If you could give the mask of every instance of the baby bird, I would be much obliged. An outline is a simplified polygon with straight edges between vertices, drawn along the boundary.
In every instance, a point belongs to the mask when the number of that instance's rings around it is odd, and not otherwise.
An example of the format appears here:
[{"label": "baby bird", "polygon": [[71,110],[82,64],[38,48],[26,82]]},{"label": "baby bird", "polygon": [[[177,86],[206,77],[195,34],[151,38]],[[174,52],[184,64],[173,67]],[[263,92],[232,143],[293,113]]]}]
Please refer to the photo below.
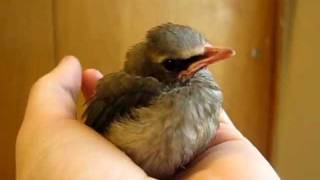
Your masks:
[{"label": "baby bird", "polygon": [[127,58],[123,71],[106,75],[98,82],[95,95],[88,101],[86,110],[84,114],[86,118],[86,124],[100,133],[124,152],[149,175],[156,178],[169,178],[179,169],[205,150],[215,134],[219,125],[218,118],[222,104],[222,93],[217,84],[208,70],[207,66],[219,60],[229,58],[236,53],[231,49],[212,46],[203,35],[190,27],[182,25],[168,23],[153,28],[149,30],[144,41],[137,44],[127,52]]}]

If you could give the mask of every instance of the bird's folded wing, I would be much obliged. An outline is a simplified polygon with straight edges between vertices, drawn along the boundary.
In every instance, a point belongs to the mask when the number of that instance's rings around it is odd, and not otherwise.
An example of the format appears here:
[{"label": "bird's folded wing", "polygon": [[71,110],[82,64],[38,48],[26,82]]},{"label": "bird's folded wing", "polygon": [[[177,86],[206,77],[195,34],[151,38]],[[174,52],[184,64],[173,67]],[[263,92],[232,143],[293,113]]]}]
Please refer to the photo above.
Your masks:
[{"label": "bird's folded wing", "polygon": [[159,96],[161,89],[161,83],[154,78],[150,77],[143,77],[131,75],[125,72],[121,72],[110,74],[105,76],[100,80],[99,80],[95,95],[88,101],[84,117],[86,117],[86,124],[96,130],[97,132],[102,133],[106,131],[111,122],[119,119],[124,116],[128,116],[133,118],[132,111],[134,108],[145,107],[151,104],[153,100]]}]

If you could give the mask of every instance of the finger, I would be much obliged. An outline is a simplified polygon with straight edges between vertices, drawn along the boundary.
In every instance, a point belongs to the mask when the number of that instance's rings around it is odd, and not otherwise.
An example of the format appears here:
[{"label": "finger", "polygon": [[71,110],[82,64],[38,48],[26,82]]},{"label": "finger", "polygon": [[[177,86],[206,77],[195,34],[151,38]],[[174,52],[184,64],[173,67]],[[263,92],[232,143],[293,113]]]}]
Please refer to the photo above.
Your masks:
[{"label": "finger", "polygon": [[94,69],[88,69],[83,72],[82,81],[82,91],[85,98],[87,100],[94,95],[96,87],[97,81],[103,77],[103,76],[98,70]]},{"label": "finger", "polygon": [[[39,119],[43,120],[58,119],[74,118],[76,110],[76,98],[80,89],[81,83],[81,66],[78,60],[75,57],[69,56],[63,59],[58,65],[58,66],[46,75],[41,78],[36,82],[31,91],[28,103],[26,114],[26,119]],[[28,118],[29,115],[33,118]]]},{"label": "finger", "polygon": [[221,144],[225,142],[242,139],[245,137],[240,133],[240,131],[233,126],[228,125],[226,124],[220,123],[220,126],[215,136],[209,146],[209,148],[216,145]]},{"label": "finger", "polygon": [[219,145],[229,142],[231,142],[239,140],[244,140],[246,139],[237,128],[236,128],[227,114],[224,110],[225,109],[221,109],[221,112],[219,118],[219,127],[215,135],[212,139],[207,148],[207,151],[206,151],[198,156],[196,159],[191,162],[190,166],[193,166],[191,165],[196,164],[206,156],[207,156],[210,149],[214,148]]},{"label": "finger", "polygon": [[219,118],[219,122],[227,125],[234,126],[234,125],[230,118],[227,114],[224,109],[221,109],[220,115]]},{"label": "finger", "polygon": [[56,85],[61,87],[65,90],[69,92],[69,93],[65,95],[71,95],[74,99],[77,97],[81,84],[81,75],[82,77],[81,70],[81,66],[78,59],[76,57],[72,56],[65,56],[61,61],[48,75],[48,76],[52,76],[52,81],[57,84]]},{"label": "finger", "polygon": [[209,148],[218,144],[220,144],[228,141],[241,139],[244,138],[243,136],[237,128],[236,128],[231,120],[225,111],[222,108],[219,119],[220,124],[216,134],[209,146]]}]

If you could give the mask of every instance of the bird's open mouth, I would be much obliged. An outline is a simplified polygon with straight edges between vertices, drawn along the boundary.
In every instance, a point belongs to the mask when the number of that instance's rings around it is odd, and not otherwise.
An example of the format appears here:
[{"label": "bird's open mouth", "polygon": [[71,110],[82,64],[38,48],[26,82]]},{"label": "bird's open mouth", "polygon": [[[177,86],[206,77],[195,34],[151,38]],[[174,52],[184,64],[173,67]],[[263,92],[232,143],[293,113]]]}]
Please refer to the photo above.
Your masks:
[{"label": "bird's open mouth", "polygon": [[187,69],[187,70],[182,71],[179,75],[179,78],[183,79],[187,79],[193,76],[195,73],[201,69],[205,68],[209,65],[220,60],[226,59],[231,57],[235,55],[236,54],[234,50],[229,48],[214,47],[210,46],[206,46],[203,54],[200,59],[192,63]]}]

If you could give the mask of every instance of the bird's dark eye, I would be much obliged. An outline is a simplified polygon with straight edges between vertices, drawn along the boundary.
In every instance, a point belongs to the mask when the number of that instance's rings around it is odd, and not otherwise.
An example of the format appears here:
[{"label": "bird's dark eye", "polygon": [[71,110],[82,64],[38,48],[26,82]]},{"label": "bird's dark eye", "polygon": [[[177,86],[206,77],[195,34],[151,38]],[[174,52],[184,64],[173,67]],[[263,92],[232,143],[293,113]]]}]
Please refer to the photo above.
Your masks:
[{"label": "bird's dark eye", "polygon": [[167,70],[172,71],[177,70],[180,63],[179,64],[178,60],[168,59],[164,61],[163,64],[163,65]]},{"label": "bird's dark eye", "polygon": [[178,72],[186,69],[193,63],[205,57],[202,55],[195,55],[197,56],[193,56],[187,59],[168,59],[163,61],[162,64],[168,71],[173,71]]}]

